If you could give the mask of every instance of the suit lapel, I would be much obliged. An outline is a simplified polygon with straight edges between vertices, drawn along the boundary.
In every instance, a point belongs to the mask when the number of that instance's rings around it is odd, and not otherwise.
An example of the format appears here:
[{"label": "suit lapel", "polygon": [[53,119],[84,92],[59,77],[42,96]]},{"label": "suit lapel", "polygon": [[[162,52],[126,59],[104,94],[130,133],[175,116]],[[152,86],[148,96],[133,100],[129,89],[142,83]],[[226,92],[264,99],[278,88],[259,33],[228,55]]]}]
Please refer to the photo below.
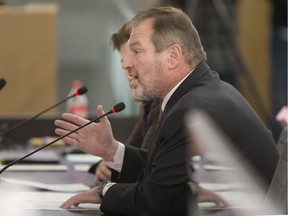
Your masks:
[{"label": "suit lapel", "polygon": [[164,111],[165,115],[166,117],[177,102],[178,102],[180,98],[188,92],[198,80],[206,74],[210,69],[208,65],[204,62],[203,62],[199,64],[195,69],[181,84],[172,95],[167,104]]}]

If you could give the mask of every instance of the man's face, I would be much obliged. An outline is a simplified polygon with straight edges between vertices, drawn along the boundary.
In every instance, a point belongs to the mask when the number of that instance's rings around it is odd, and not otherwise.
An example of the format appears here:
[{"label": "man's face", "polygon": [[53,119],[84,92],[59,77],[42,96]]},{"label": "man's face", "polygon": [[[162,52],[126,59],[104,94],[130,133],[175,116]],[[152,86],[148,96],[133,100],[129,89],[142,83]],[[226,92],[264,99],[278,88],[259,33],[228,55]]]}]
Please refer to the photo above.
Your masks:
[{"label": "man's face", "polygon": [[[120,46],[120,47],[119,51],[121,64],[123,63],[123,61],[128,54],[129,52],[128,42],[125,43]],[[127,70],[125,69],[124,68],[125,76],[129,84],[129,87],[132,94],[132,90],[129,80],[129,74]],[[136,97],[133,93],[132,95],[134,99],[134,100],[138,101],[142,101],[142,99],[140,98],[136,98]]]},{"label": "man's face", "polygon": [[126,73],[126,77],[128,81],[133,95],[135,99],[142,100],[149,100],[157,98],[163,98],[163,93],[166,85],[165,83],[165,79],[161,76],[163,71],[165,70],[165,50],[161,53],[156,53],[154,45],[151,40],[152,30],[152,19],[147,19],[142,22],[136,27],[132,31],[130,38],[128,41],[128,52],[124,51],[123,57],[121,53],[122,67]]}]

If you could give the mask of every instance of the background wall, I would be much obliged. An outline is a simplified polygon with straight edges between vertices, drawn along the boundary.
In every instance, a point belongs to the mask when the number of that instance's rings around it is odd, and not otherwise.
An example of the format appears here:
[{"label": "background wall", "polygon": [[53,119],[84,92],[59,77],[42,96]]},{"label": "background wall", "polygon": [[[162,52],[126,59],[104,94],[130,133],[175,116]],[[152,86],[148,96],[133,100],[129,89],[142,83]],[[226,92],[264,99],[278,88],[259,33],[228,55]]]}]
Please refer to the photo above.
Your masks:
[{"label": "background wall", "polygon": [[[55,25],[55,29],[51,30],[51,34],[55,31],[57,35],[55,58],[57,62],[57,74],[56,85],[48,87],[44,85],[38,85],[38,89],[34,89],[39,95],[52,89],[58,93],[55,102],[64,98],[68,95],[73,80],[77,79],[83,81],[84,85],[88,87],[89,110],[92,116],[98,104],[103,104],[104,108],[108,109],[115,104],[121,101],[125,102],[127,109],[118,115],[133,115],[138,111],[138,107],[131,99],[126,81],[120,66],[118,53],[112,50],[109,44],[109,39],[112,33],[118,30],[121,24],[128,19],[133,16],[134,12],[147,7],[148,3],[144,1],[126,0],[63,0],[59,1],[47,0],[30,1],[12,0],[7,0],[5,7],[17,7],[17,10],[21,10],[21,6],[31,3],[50,3],[54,3],[58,5],[57,25]],[[8,86],[13,86],[15,90],[16,83],[7,81],[7,85],[0,93],[11,96],[20,93],[14,90],[12,93],[8,88]],[[39,111],[52,105],[51,101],[44,97],[40,98],[34,100],[48,100],[42,107],[37,107]],[[18,109],[19,114],[32,114],[38,112],[34,109]],[[56,112],[65,112],[65,105],[62,104]],[[16,114],[9,109],[1,114]],[[27,55],[31,54],[32,50],[27,50]],[[29,100],[31,108],[33,105],[33,101]],[[31,79],[31,82],[39,82],[35,79]],[[6,75],[0,72],[1,77]],[[17,100],[14,105],[17,106]],[[45,75],[43,79],[45,82]]]},{"label": "background wall", "polygon": [[[109,38],[112,33],[118,30],[121,24],[128,19],[137,11],[149,7],[153,1],[133,0],[58,0],[40,0],[36,1],[6,0],[7,6],[18,7],[32,2],[43,3],[56,3],[59,7],[56,30],[57,34],[56,46],[57,75],[56,86],[50,86],[58,90],[56,100],[59,100],[67,96],[71,86],[71,82],[76,79],[82,80],[88,88],[89,108],[90,114],[94,115],[97,104],[103,104],[104,108],[108,109],[117,102],[124,101],[127,106],[127,110],[119,115],[133,115],[137,113],[138,107],[131,99],[119,62],[119,58],[117,52],[113,52],[109,46]],[[268,0],[238,0],[239,4],[237,10],[237,23],[235,23],[236,35],[239,43],[238,44],[242,54],[253,83],[259,92],[259,96],[255,95],[255,90],[251,89],[244,73],[239,72],[239,78],[242,84],[240,89],[265,121],[265,110],[270,110],[270,59],[268,55],[269,50],[270,18],[270,6]],[[36,91],[40,94],[51,89],[43,88],[40,85]],[[56,111],[60,113],[65,111],[65,106],[63,105]],[[0,94],[13,94],[4,88]],[[8,82],[7,85],[16,85]],[[263,104],[258,103],[260,98]],[[34,106],[31,102],[30,106]]]},{"label": "background wall", "polygon": [[[245,63],[248,71],[240,71],[238,78],[242,84],[241,91],[265,122],[268,123],[271,111],[271,60],[270,52],[271,34],[271,24],[272,20],[271,15],[271,6],[269,0],[256,0],[252,1],[246,0],[240,0],[238,7],[238,20],[237,24],[238,28],[238,45],[243,56],[244,63]],[[252,87],[253,84],[255,88]]]},{"label": "background wall", "polygon": [[58,78],[57,67],[57,59],[56,55],[57,51],[57,37],[56,33],[57,21],[57,6],[53,5],[42,7],[30,7],[20,8],[0,7],[0,77],[6,79],[7,85],[0,91],[1,101],[0,111],[1,115],[27,114],[39,111],[45,107],[51,106],[57,100],[57,82]]}]

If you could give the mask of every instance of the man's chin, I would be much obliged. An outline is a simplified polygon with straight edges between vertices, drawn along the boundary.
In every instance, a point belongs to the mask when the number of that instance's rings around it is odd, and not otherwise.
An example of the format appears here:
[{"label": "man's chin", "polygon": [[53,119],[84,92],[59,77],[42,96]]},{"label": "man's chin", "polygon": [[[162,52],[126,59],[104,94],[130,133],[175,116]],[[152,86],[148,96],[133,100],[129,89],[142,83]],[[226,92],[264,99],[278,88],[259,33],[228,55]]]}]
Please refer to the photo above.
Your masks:
[{"label": "man's chin", "polygon": [[151,100],[145,97],[139,96],[134,95],[136,94],[132,94],[133,98],[136,102],[143,102]]},{"label": "man's chin", "polygon": [[133,99],[137,102],[143,102],[147,100],[144,100],[141,98],[133,95]]}]

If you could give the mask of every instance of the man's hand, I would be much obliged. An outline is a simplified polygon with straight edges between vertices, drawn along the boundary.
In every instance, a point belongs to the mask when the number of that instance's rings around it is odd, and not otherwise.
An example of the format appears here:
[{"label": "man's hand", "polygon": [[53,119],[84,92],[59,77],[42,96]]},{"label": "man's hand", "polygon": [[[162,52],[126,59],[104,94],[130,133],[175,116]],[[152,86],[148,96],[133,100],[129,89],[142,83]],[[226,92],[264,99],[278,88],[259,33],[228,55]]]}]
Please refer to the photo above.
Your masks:
[{"label": "man's hand", "polygon": [[197,201],[198,203],[207,202],[214,202],[217,206],[228,207],[229,205],[226,200],[225,200],[219,195],[218,194],[206,189],[202,187],[199,187],[199,193],[198,191]]},{"label": "man's hand", "polygon": [[95,176],[96,178],[96,182],[101,181],[111,181],[111,177],[112,173],[110,169],[102,162],[100,162],[97,167],[96,169]]},{"label": "man's hand", "polygon": [[275,117],[279,124],[283,127],[287,127],[288,125],[288,108],[287,106],[283,106],[285,107],[282,107],[280,111],[277,113],[276,117]]},{"label": "man's hand", "polygon": [[88,191],[81,193],[72,197],[63,203],[60,207],[61,208],[68,209],[72,207],[73,206],[77,207],[80,203],[101,203],[101,199],[98,195],[97,191],[97,187],[94,187]]},{"label": "man's hand", "polygon": [[[78,148],[87,153],[95,155],[102,157],[105,161],[113,161],[113,159],[118,147],[118,142],[114,139],[110,123],[106,117],[101,118],[99,123],[92,123],[81,129],[71,134],[63,139],[64,142],[72,145]],[[89,122],[89,120],[80,117],[69,113],[62,114],[62,120],[56,120],[54,123],[58,128],[54,130],[57,135],[62,136],[68,133]],[[97,115],[101,116],[105,114],[100,104],[97,108]]]}]

